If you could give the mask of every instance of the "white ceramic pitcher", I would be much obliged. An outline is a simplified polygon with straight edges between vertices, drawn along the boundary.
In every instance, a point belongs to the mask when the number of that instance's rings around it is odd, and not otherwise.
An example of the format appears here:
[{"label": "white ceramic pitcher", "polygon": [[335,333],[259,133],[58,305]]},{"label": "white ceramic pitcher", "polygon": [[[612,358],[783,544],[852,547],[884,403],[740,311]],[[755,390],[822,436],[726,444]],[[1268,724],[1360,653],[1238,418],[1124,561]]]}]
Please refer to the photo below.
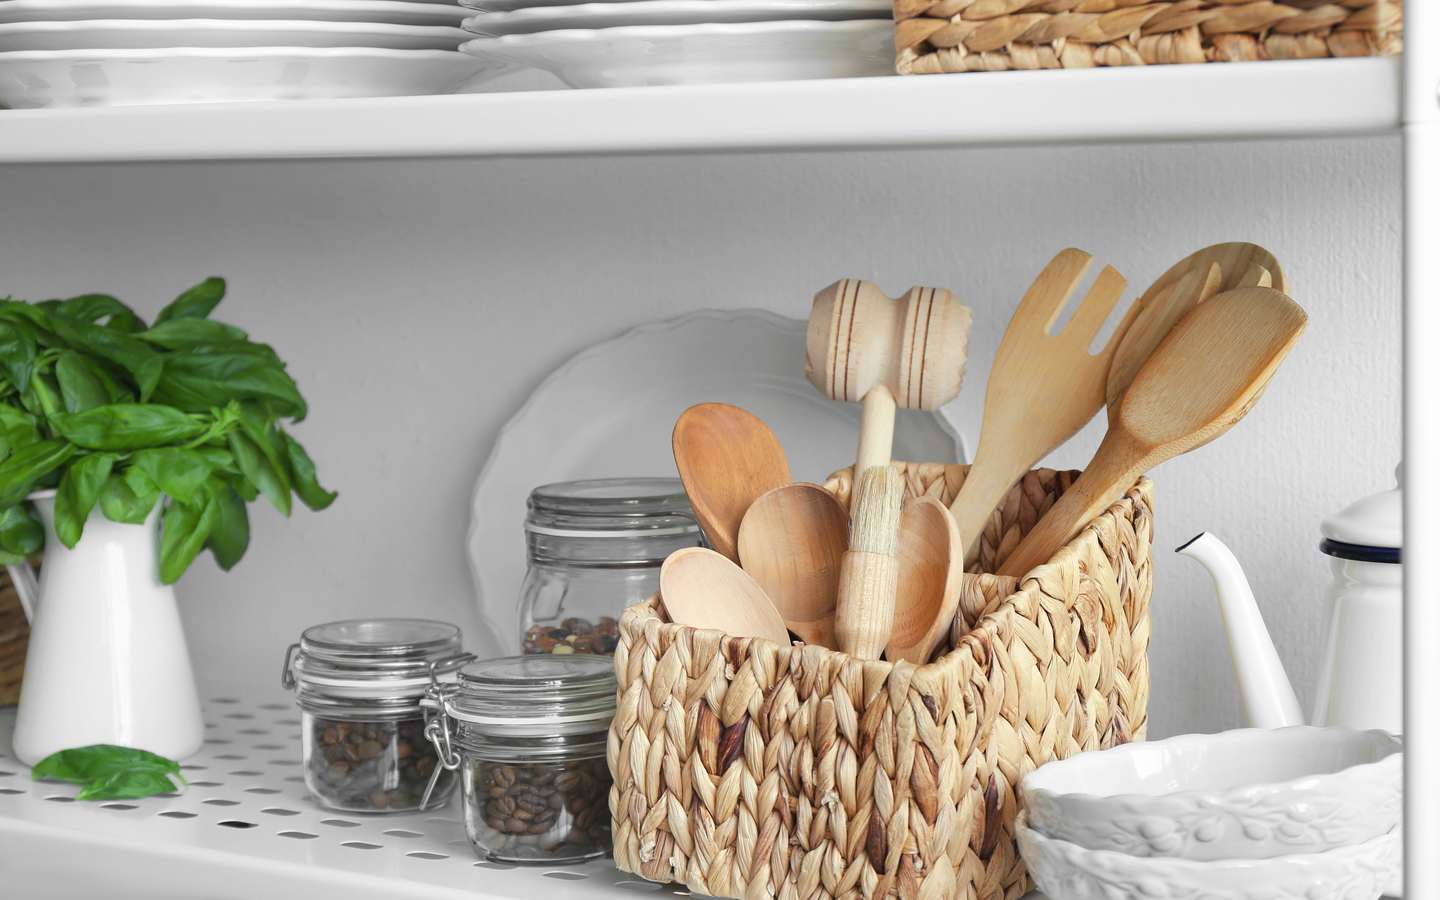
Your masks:
[{"label": "white ceramic pitcher", "polygon": [[73,550],[64,546],[54,532],[54,490],[31,496],[47,535],[39,583],[28,565],[7,567],[32,626],[13,741],[15,757],[30,765],[58,750],[99,743],[136,747],[178,760],[200,749],[204,730],[198,696],[172,587],[160,583],[158,565],[159,503],[143,525],[113,523],[97,509],[86,522],[82,538]]}]

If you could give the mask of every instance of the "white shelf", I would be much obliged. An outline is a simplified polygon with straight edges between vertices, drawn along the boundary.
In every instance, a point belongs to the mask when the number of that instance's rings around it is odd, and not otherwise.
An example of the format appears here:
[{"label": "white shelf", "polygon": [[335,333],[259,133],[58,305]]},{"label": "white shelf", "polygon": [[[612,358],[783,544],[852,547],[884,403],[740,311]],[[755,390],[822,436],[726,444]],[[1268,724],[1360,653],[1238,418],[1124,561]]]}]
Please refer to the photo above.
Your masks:
[{"label": "white shelf", "polygon": [[1396,59],[1354,59],[884,78],[686,87],[540,91],[363,100],[274,102],[149,107],[0,111],[0,162],[38,162],[471,156],[898,147],[1138,140],[1182,140],[1372,134],[1398,129],[1401,109],[1400,66]]}]

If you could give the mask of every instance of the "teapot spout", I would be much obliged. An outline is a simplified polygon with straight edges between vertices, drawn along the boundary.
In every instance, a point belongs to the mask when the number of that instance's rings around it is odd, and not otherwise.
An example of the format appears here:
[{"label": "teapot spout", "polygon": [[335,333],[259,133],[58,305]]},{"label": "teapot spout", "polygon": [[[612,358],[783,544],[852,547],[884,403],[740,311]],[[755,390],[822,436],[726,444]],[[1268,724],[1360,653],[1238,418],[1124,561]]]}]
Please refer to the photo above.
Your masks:
[{"label": "teapot spout", "polygon": [[1276,728],[1305,724],[1300,706],[1281,663],[1242,568],[1233,553],[1214,535],[1204,531],[1175,551],[1196,560],[1208,571],[1214,581],[1247,722],[1253,727]]}]

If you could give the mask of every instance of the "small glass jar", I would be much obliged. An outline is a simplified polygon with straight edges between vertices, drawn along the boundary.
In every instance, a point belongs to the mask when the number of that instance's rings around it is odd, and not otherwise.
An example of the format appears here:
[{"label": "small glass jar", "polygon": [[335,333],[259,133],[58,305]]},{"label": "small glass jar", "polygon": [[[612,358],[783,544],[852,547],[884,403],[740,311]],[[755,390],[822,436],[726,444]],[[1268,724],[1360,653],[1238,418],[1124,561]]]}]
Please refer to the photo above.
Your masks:
[{"label": "small glass jar", "polygon": [[442,710],[430,732],[445,767],[460,769],[467,836],[482,859],[519,863],[573,863],[605,855],[611,851],[610,789],[612,781],[606,758],[608,728],[616,708],[616,683],[611,660],[595,654],[507,657],[472,663],[461,669],[455,689],[426,702]]},{"label": "small glass jar", "polygon": [[425,734],[425,714],[420,705],[423,699],[473,656],[461,652],[461,629],[448,623],[419,619],[370,619],[332,622],[308,628],[287,651],[281,684],[293,691],[302,714],[302,760],[306,785],[313,798],[328,808],[352,812],[394,812],[419,810],[432,776],[436,779],[429,808],[444,804],[453,792],[456,780],[451,772],[437,771],[438,758]]},{"label": "small glass jar", "polygon": [[565,482],[538,487],[530,494],[525,528],[529,563],[522,588],[520,619],[522,652],[528,654],[613,653],[618,641],[618,616],[625,607],[644,601],[658,591],[660,565],[673,550],[702,545],[702,535],[678,478],[626,478]]}]

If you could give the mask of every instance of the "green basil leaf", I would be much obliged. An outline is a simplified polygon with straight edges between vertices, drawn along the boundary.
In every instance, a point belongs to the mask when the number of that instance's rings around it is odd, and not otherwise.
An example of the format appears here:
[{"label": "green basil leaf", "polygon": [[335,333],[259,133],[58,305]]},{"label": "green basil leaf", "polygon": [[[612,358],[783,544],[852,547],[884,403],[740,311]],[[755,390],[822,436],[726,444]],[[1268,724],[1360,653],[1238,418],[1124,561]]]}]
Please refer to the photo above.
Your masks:
[{"label": "green basil leaf", "polygon": [[240,471],[232,453],[227,448],[204,445],[192,449],[201,456],[212,471],[226,475],[239,475]]},{"label": "green basil leaf", "polygon": [[43,526],[28,508],[27,504],[17,503],[0,511],[0,548],[10,554],[23,559],[40,551],[43,547],[45,538]]},{"label": "green basil leaf", "polygon": [[74,444],[87,449],[125,451],[182,442],[196,437],[205,431],[205,427],[193,417],[171,407],[149,404],[111,404],[76,413],[51,415],[51,424],[59,434]]},{"label": "green basil leaf", "polygon": [[208,539],[208,546],[220,567],[227,571],[239,562],[248,547],[249,533],[248,515],[245,502],[229,484],[213,479],[208,487],[216,505],[216,518]]},{"label": "green basil leaf", "polygon": [[155,324],[159,325],[172,320],[193,318],[205,320],[224,297],[226,288],[225,281],[221,278],[212,276],[187,290],[164,308],[156,317]]},{"label": "green basil leaf", "polygon": [[175,792],[179,786],[170,776],[162,772],[142,769],[132,771],[118,772],[106,778],[89,783],[76,795],[76,801],[137,799]]},{"label": "green basil leaf", "polygon": [[295,383],[278,363],[245,353],[227,350],[213,353],[186,352],[173,354],[166,358],[165,370],[155,394],[155,400],[190,412],[205,412],[237,399],[262,401],[297,421],[305,418],[306,406]]},{"label": "green basil leaf", "polygon": [[55,314],[50,320],[57,335],[66,341],[74,348],[109,361],[124,369],[134,379],[141,401],[148,400],[159,383],[166,361],[145,343],[130,336],[100,326]]},{"label": "green basil leaf", "polygon": [[242,475],[228,478],[227,481],[236,492],[247,504],[256,501],[259,496],[259,490],[250,480]]},{"label": "green basil leaf", "polygon": [[247,434],[237,431],[228,435],[230,449],[243,475],[284,515],[289,516],[291,511],[291,497],[288,479],[278,471],[258,445]]},{"label": "green basil leaf", "polygon": [[327,508],[337,497],[337,492],[325,490],[320,484],[313,461],[300,443],[281,428],[280,432],[287,454],[287,460],[295,492],[310,509],[318,511]]},{"label": "green basil leaf", "polygon": [[112,473],[101,490],[99,501],[103,514],[112,521],[131,524],[144,524],[160,495],[159,487],[141,473],[141,477],[133,480],[141,483],[138,491],[131,483],[131,479]]},{"label": "green basil leaf", "polygon": [[0,465],[0,506],[7,506],[23,500],[37,482],[57,469],[75,452],[75,446],[64,441],[52,439],[38,442],[16,450]]},{"label": "green basil leaf", "polygon": [[147,342],[172,350],[185,350],[201,346],[239,344],[247,341],[247,335],[242,329],[216,321],[199,318],[178,318],[158,323],[147,331],[136,336]]},{"label": "green basil leaf", "polygon": [[61,301],[53,307],[52,312],[74,319],[94,324],[104,317],[109,319],[105,327],[124,333],[132,333],[144,330],[145,323],[126,305],[112,296],[100,294],[86,294]]},{"label": "green basil leaf", "polygon": [[80,354],[74,351],[64,351],[55,363],[55,374],[66,411],[77,412],[111,403],[114,399],[93,366]]},{"label": "green basil leaf", "polygon": [[201,505],[195,505],[172,501],[163,513],[160,558],[160,573],[162,584],[175,584],[205,545],[218,515],[218,505],[214,497],[207,497]]},{"label": "green basil leaf", "polygon": [[239,413],[239,424],[243,433],[251,439],[265,456],[280,482],[287,496],[291,490],[291,482],[286,449],[272,415],[255,402],[248,401],[238,405]]},{"label": "green basil leaf", "polygon": [[37,416],[48,418],[64,412],[63,401],[58,388],[58,384],[53,377],[39,370],[33,370],[29,387],[22,395],[22,402],[30,412]]},{"label": "green basil leaf", "polygon": [[37,343],[32,331],[21,322],[0,321],[0,363],[3,367],[4,373],[17,392],[22,392],[28,387],[37,352]]},{"label": "green basil leaf", "polygon": [[66,547],[73,549],[82,535],[84,526],[100,495],[102,489],[106,483],[116,459],[115,454],[99,453],[80,458],[69,465],[60,481],[55,504],[55,525],[56,535]]},{"label": "green basil leaf", "polygon": [[203,455],[191,449],[168,447],[139,450],[131,455],[131,471],[137,470],[143,473],[166,494],[182,503],[192,503],[210,475],[210,467]]},{"label": "green basil leaf", "polygon": [[0,404],[0,431],[4,436],[7,443],[12,450],[32,444],[40,440],[40,436],[34,416],[9,404]]},{"label": "green basil leaf", "polygon": [[147,751],[107,744],[98,744],[59,751],[43,759],[32,768],[32,777],[37,780],[47,779],[83,784],[84,788],[76,797],[81,800],[96,799],[134,798],[173,791],[184,782],[178,763]]}]

